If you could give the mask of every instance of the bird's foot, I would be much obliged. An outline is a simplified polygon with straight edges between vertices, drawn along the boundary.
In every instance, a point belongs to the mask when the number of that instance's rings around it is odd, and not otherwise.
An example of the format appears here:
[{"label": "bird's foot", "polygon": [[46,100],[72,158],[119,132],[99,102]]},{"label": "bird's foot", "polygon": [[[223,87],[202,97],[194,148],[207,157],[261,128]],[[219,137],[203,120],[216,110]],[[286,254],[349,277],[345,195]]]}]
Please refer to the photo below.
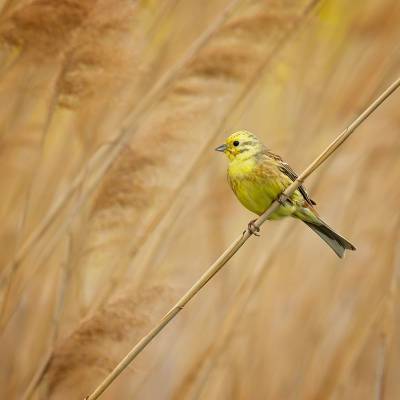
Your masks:
[{"label": "bird's foot", "polygon": [[289,199],[289,195],[288,197],[285,193],[281,193],[278,197],[277,199],[278,203],[282,206],[285,206],[285,204]]},{"label": "bird's foot", "polygon": [[252,234],[256,236],[260,236],[259,232],[260,230],[260,228],[254,224],[258,220],[256,219],[252,220],[248,223],[248,231]]}]

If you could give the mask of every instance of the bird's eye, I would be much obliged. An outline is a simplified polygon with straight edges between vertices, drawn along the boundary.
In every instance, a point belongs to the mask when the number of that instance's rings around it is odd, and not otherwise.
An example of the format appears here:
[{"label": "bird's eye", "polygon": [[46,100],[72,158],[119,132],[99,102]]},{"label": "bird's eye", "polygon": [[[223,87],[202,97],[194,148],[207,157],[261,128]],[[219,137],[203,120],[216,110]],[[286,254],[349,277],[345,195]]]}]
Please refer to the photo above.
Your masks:
[{"label": "bird's eye", "polygon": [[234,141],[233,144],[236,148],[239,144],[239,141]]}]

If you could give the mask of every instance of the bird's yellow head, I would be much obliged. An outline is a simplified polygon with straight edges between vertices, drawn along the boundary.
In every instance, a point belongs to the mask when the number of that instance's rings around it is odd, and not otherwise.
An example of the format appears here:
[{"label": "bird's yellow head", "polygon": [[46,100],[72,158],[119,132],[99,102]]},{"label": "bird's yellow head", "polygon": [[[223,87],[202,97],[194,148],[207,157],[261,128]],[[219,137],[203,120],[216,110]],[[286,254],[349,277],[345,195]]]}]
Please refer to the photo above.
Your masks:
[{"label": "bird's yellow head", "polygon": [[244,131],[239,131],[232,134],[227,138],[225,144],[219,146],[214,150],[222,152],[226,154],[230,161],[237,160],[244,160],[249,158],[255,155],[263,150],[263,145],[255,135],[250,132],[242,130]]}]

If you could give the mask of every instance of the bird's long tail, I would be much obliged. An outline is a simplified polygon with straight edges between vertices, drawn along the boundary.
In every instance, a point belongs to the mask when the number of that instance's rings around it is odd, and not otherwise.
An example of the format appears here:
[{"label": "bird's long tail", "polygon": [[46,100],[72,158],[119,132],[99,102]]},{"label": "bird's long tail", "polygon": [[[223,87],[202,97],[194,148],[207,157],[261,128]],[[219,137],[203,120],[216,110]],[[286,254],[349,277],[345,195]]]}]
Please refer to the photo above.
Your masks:
[{"label": "bird's long tail", "polygon": [[347,240],[338,234],[324,222],[320,218],[315,222],[303,221],[317,234],[327,243],[338,256],[338,257],[342,258],[346,249],[349,250],[355,250],[356,248]]},{"label": "bird's long tail", "polygon": [[294,216],[300,219],[305,223],[322,239],[326,242],[337,255],[338,257],[342,258],[344,254],[345,250],[355,250],[356,248],[347,240],[338,234],[321,219],[314,208],[308,204],[307,206],[297,210]]}]

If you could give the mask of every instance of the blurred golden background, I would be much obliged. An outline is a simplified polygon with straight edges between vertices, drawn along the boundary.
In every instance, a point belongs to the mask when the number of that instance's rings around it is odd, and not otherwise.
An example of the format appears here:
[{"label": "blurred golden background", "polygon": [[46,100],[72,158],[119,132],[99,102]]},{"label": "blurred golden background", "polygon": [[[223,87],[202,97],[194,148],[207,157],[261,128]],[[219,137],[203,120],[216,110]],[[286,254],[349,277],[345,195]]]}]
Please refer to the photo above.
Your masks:
[{"label": "blurred golden background", "polygon": [[[1,239],[0,266],[0,399],[80,399],[89,394],[111,369],[197,279],[254,217],[237,202],[226,182],[226,159],[212,150],[233,130],[250,129],[300,173],[400,72],[400,3],[396,0],[229,0],[200,1],[196,0],[1,0],[0,37],[0,188]],[[399,281],[400,253],[400,188],[400,93],[395,93],[307,183],[321,214],[330,225],[353,242],[358,249],[341,260],[303,224],[294,220],[265,223],[260,238],[253,238],[118,379],[102,399],[284,400],[311,399],[400,399],[400,336]]]}]

